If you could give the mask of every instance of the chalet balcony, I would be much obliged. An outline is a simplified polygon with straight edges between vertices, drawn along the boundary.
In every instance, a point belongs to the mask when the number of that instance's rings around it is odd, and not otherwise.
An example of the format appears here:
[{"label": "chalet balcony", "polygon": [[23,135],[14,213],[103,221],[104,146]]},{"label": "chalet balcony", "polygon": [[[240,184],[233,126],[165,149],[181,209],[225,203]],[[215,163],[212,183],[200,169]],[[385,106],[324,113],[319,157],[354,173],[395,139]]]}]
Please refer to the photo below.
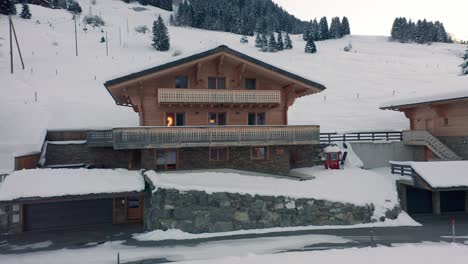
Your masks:
[{"label": "chalet balcony", "polygon": [[88,146],[97,147],[111,146],[115,149],[137,149],[160,148],[197,147],[222,146],[256,146],[279,145],[290,145],[319,144],[319,126],[215,126],[211,127],[148,127],[114,128],[113,130],[101,131],[89,131],[87,137]]},{"label": "chalet balcony", "polygon": [[159,104],[174,105],[188,104],[193,105],[224,105],[241,106],[251,104],[255,104],[268,107],[274,107],[281,103],[281,92],[277,90],[223,90],[201,89],[174,89],[160,88],[158,91],[158,100]]}]

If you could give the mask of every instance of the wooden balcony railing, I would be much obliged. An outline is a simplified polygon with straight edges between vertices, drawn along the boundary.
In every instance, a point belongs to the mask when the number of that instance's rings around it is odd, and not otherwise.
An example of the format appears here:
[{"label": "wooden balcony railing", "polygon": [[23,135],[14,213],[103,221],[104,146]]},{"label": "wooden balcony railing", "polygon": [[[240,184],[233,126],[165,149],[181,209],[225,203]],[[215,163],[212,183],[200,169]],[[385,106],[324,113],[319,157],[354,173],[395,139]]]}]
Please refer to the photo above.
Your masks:
[{"label": "wooden balcony railing", "polygon": [[[319,126],[220,126],[218,127],[149,127],[117,128],[107,131],[104,136],[102,131],[91,131],[88,135],[88,144],[92,146],[112,146],[116,149],[134,149],[157,148],[193,147],[214,146],[248,146],[281,145],[319,144]],[[112,139],[112,144],[108,144],[111,137]]]},{"label": "wooden balcony railing", "polygon": [[180,104],[184,103],[195,104],[281,104],[281,93],[277,90],[222,90],[200,89],[172,89],[160,88],[158,91],[158,102],[161,104]]}]

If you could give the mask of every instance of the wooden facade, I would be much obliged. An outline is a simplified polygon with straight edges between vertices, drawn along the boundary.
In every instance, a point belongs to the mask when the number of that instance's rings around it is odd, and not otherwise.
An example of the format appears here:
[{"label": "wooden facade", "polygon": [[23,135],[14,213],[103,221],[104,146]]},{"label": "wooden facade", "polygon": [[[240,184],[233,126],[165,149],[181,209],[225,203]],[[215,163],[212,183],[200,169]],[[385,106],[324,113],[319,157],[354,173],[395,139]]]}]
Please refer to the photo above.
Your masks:
[{"label": "wooden facade", "polygon": [[[184,126],[203,126],[210,125],[210,114],[223,113],[225,120],[224,125],[248,125],[249,115],[259,113],[265,116],[263,125],[287,125],[287,111],[296,98],[321,91],[323,89],[320,85],[314,86],[299,79],[288,76],[230,53],[225,47],[216,52],[191,60],[183,61],[175,66],[171,67],[119,82],[106,83],[107,88],[118,104],[132,106],[134,110],[138,112],[141,126],[166,126],[168,115],[175,114],[183,114]],[[209,78],[222,80],[224,89],[209,89]],[[176,80],[182,77],[187,79],[186,87],[177,89]],[[255,82],[255,88],[246,89],[247,82]]]},{"label": "wooden facade", "polygon": [[403,112],[410,121],[410,130],[425,130],[437,137],[456,136],[468,136],[468,99],[452,99],[454,100],[449,100],[434,102],[428,102],[411,105],[399,106],[384,108],[382,109],[391,109]]}]

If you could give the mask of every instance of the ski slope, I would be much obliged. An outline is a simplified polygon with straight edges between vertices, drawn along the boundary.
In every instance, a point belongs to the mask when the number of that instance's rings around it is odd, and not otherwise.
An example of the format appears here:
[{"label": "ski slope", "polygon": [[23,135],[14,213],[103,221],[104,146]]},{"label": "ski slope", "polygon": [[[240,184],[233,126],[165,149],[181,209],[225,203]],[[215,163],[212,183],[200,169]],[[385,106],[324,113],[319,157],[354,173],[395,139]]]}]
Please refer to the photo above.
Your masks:
[{"label": "ski slope", "polygon": [[[78,24],[79,57],[75,57],[74,23],[69,12],[62,10],[54,10],[31,5],[32,20],[23,20],[17,16],[13,17],[26,67],[23,71],[16,55],[14,64],[15,73],[10,75],[8,34],[0,34],[0,85],[2,93],[0,100],[0,170],[10,170],[13,166],[12,154],[37,150],[44,130],[62,128],[97,128],[138,125],[137,115],[132,109],[116,105],[102,84],[118,73],[127,73],[146,66],[153,66],[172,57],[175,51],[185,54],[208,47],[222,44],[277,66],[294,72],[326,85],[327,91],[299,99],[289,111],[289,124],[320,124],[322,131],[400,130],[409,127],[402,113],[378,110],[378,105],[387,100],[442,91],[468,89],[468,76],[459,76],[460,57],[465,47],[461,45],[447,44],[420,45],[395,43],[382,36],[348,36],[342,39],[317,42],[318,53],[311,55],[303,53],[305,43],[300,35],[292,36],[294,49],[275,53],[263,53],[254,48],[254,37],[249,38],[249,44],[241,45],[239,35],[188,28],[169,27],[172,46],[170,52],[156,52],[151,46],[151,34],[139,34],[133,29],[139,25],[146,25],[151,29],[153,21],[159,13],[167,22],[171,12],[148,6],[142,11],[134,11],[138,4],[126,4],[121,1],[98,0],[96,5],[89,5],[90,1],[79,0],[85,14],[99,14],[107,24],[102,29],[108,34],[109,56],[106,56],[106,45],[99,40],[105,35],[100,29],[88,26],[85,33],[81,17]],[[7,17],[0,15],[0,32],[8,32]],[[354,52],[347,53],[342,50],[351,41]]]}]

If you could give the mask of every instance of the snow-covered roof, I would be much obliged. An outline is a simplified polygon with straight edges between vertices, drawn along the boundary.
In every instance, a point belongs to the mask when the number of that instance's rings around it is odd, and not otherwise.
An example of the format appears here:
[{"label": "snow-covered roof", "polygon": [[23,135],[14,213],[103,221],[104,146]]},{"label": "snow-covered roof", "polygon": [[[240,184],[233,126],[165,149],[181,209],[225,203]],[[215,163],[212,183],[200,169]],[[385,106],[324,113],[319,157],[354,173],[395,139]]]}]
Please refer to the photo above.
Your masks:
[{"label": "snow-covered roof", "polygon": [[385,102],[380,105],[380,109],[390,109],[397,110],[401,108],[414,105],[430,103],[448,101],[453,100],[468,99],[468,88],[463,90],[453,91],[452,92],[440,93],[429,95],[415,97],[398,99]]},{"label": "snow-covered roof", "polygon": [[138,192],[144,190],[145,186],[144,179],[140,171],[130,171],[122,169],[33,169],[25,170],[15,171],[8,175],[0,187],[0,201],[8,201],[27,198],[36,198],[38,197],[45,198],[75,195],[104,194],[131,192]]},{"label": "snow-covered roof", "polygon": [[411,166],[416,173],[433,188],[440,188],[463,187],[468,187],[468,161],[435,161],[431,162],[391,162],[393,163],[403,165],[407,165]]},{"label": "snow-covered roof", "polygon": [[210,46],[204,49],[181,56],[177,56],[163,61],[158,64],[148,68],[144,68],[118,76],[104,83],[106,87],[117,84],[152,73],[171,68],[189,62],[203,58],[221,52],[225,52],[245,60],[263,67],[275,72],[289,77],[307,85],[312,86],[320,90],[326,90],[325,86],[300,75],[280,68],[264,62],[264,60],[247,55],[231,48],[225,45],[221,45],[216,47]]},{"label": "snow-covered roof", "polygon": [[341,150],[341,148],[335,145],[331,146],[327,146],[324,150],[325,153],[333,153],[340,152]]}]

